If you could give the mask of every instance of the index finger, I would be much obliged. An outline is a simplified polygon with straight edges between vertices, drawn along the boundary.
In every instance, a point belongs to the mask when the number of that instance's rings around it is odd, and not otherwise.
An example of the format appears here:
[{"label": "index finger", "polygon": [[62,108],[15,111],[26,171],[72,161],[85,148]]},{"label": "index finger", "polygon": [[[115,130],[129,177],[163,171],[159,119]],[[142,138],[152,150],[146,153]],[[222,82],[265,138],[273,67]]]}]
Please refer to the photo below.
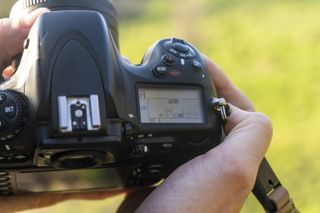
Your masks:
[{"label": "index finger", "polygon": [[250,100],[246,97],[244,93],[243,93],[229,80],[220,67],[211,61],[207,56],[203,55],[205,61],[210,75],[216,88],[218,97],[222,97],[226,99],[227,101],[241,109],[247,111],[255,111],[254,107]]}]

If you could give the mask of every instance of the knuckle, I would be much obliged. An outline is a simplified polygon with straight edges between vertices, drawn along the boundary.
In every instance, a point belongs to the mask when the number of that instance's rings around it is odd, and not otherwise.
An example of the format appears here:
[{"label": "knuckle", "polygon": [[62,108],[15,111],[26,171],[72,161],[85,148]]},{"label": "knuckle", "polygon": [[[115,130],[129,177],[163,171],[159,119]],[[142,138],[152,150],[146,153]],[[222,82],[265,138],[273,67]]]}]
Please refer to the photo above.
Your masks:
[{"label": "knuckle", "polygon": [[249,119],[251,123],[257,127],[258,127],[268,135],[271,137],[273,132],[273,129],[272,124],[270,120],[265,114],[258,112],[254,112]]}]

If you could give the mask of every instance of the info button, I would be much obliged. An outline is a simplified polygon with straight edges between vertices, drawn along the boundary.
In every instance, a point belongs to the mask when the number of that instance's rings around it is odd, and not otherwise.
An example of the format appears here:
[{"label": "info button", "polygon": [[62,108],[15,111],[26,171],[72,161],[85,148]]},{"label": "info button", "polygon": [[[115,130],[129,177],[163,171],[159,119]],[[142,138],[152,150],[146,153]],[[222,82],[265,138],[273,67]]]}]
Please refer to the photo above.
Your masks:
[{"label": "info button", "polygon": [[8,118],[13,118],[15,116],[16,112],[16,106],[12,101],[8,101],[3,108],[3,111],[4,115]]}]

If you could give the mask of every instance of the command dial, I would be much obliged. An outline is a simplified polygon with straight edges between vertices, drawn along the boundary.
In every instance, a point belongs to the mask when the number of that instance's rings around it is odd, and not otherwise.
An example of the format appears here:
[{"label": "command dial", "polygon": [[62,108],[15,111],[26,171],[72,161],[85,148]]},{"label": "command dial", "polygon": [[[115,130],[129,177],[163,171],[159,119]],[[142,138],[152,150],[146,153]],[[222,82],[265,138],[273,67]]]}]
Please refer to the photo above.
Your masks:
[{"label": "command dial", "polygon": [[27,98],[22,94],[18,92],[10,90],[2,90],[0,93],[0,141],[5,141],[10,139],[16,136],[22,129],[27,119],[28,111]]}]

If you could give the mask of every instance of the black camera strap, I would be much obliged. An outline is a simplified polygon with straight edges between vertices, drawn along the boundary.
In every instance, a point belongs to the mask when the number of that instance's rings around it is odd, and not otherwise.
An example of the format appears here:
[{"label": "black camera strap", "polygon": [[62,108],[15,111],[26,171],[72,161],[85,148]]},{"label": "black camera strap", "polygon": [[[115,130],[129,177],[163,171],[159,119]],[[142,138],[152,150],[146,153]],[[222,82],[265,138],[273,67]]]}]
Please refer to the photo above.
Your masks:
[{"label": "black camera strap", "polygon": [[294,204],[292,199],[290,197],[288,192],[281,184],[279,180],[276,176],[274,172],[265,158],[264,158],[260,166],[257,177],[254,187],[252,191],[255,196],[266,211],[268,213],[299,213]]},{"label": "black camera strap", "polygon": [[[265,158],[261,162],[258,172],[256,181],[254,187],[252,191],[255,196],[266,211],[268,213],[299,213],[294,204],[292,199],[290,197],[288,192],[282,185],[269,164]],[[226,122],[231,112],[229,106],[224,98],[213,98],[210,100],[212,106],[216,111],[220,113],[220,115],[222,122]]]}]

